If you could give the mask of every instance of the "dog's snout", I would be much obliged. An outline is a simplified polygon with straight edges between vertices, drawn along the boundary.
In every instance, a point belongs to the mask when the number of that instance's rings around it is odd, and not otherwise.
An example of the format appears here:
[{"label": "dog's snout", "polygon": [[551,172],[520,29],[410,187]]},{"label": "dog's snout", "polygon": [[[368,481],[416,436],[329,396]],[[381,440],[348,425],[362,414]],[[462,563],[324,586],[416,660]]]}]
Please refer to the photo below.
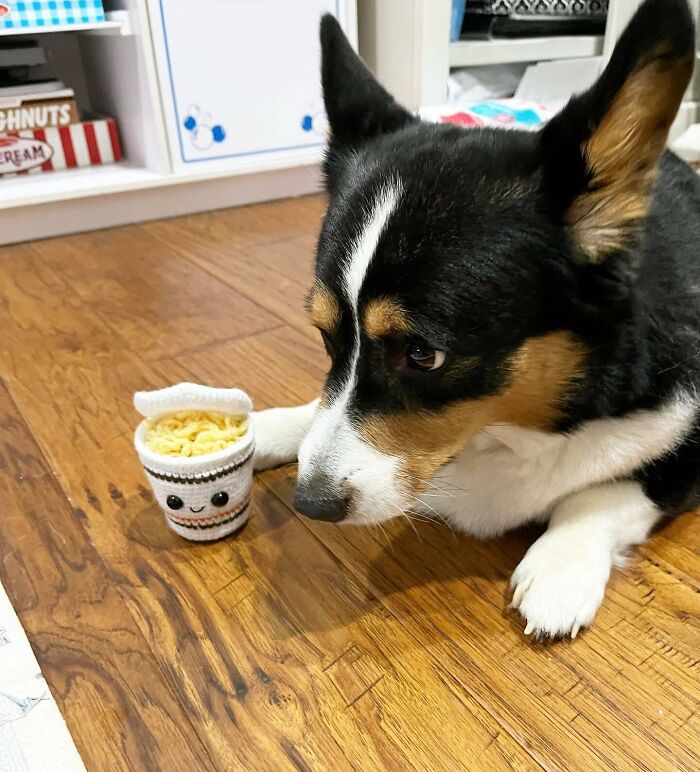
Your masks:
[{"label": "dog's snout", "polygon": [[306,481],[298,481],[293,498],[294,507],[302,514],[311,519],[333,522],[338,522],[344,519],[348,512],[350,497],[343,491],[334,487],[330,481],[324,478],[314,477]]}]

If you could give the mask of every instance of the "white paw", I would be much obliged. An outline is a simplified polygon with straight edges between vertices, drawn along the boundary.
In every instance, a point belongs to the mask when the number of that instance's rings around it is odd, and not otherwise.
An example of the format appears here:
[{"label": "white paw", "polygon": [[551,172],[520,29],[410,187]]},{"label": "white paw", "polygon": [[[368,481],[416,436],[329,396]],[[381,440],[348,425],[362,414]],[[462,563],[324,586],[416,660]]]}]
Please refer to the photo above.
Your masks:
[{"label": "white paw", "polygon": [[526,622],[525,635],[534,634],[537,639],[567,636],[576,637],[580,629],[590,625],[603,599],[612,564],[611,551],[603,544],[582,544],[574,535],[554,530],[546,533],[534,543],[516,569],[511,579],[511,586],[514,590],[511,607],[517,609]]},{"label": "white paw", "polygon": [[255,471],[260,471],[296,461],[300,443],[310,427],[318,402],[316,400],[306,405],[290,408],[276,408],[254,413],[253,418],[256,433],[254,463]]}]

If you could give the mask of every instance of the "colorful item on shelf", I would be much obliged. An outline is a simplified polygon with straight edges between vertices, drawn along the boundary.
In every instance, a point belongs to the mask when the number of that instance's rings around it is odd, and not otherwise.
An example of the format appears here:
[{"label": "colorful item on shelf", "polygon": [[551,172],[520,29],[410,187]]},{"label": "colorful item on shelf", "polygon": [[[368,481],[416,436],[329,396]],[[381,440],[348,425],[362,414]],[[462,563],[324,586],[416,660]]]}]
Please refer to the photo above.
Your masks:
[{"label": "colorful item on shelf", "polygon": [[0,30],[5,29],[25,28],[29,29],[45,27],[100,23],[105,21],[105,14],[102,0],[6,0],[0,4]]},{"label": "colorful item on shelf", "polygon": [[452,0],[451,11],[450,41],[454,42],[459,40],[464,19],[466,0]]},{"label": "colorful item on shelf", "polygon": [[65,126],[79,122],[79,117],[75,99],[37,99],[31,95],[27,97],[0,97],[0,133]]},{"label": "colorful item on shelf", "polygon": [[537,129],[558,111],[560,105],[548,105],[516,99],[502,99],[477,102],[470,104],[431,106],[421,109],[420,116],[425,120],[435,122],[450,123],[470,128],[481,127],[494,127],[533,130]]},{"label": "colorful item on shelf", "polygon": [[84,122],[56,128],[38,129],[7,133],[0,136],[0,176],[11,176],[44,172],[63,169],[107,164],[121,160],[122,154],[116,122],[111,118]]}]

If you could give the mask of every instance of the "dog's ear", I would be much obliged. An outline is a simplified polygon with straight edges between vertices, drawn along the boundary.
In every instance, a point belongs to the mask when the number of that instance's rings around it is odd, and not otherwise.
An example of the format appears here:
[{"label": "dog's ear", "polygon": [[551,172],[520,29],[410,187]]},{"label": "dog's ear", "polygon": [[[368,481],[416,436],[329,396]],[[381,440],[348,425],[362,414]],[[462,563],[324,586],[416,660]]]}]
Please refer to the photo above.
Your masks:
[{"label": "dog's ear", "polygon": [[322,17],[320,32],[322,55],[322,83],[324,100],[331,133],[330,139],[330,155],[347,153],[360,146],[366,141],[382,134],[394,132],[416,120],[408,111],[396,103],[391,96],[376,80],[353,50],[336,19],[330,13]]},{"label": "dog's ear", "polygon": [[627,250],[633,244],[638,225],[647,213],[658,162],[664,150],[669,130],[691,77],[695,55],[693,22],[685,0],[645,0],[621,37],[603,74],[590,90],[571,99],[567,106],[541,132],[545,185],[551,201],[572,230],[582,256],[592,262],[603,262],[609,255]]}]

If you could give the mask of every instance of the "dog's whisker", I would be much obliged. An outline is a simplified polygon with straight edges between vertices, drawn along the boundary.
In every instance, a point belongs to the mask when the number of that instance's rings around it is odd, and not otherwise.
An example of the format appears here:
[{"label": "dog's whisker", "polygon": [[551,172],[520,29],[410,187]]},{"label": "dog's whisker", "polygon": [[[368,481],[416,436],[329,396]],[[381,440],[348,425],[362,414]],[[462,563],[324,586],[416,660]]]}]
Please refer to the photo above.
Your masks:
[{"label": "dog's whisker", "polygon": [[430,495],[435,496],[440,495],[446,497],[452,497],[452,493],[449,489],[445,489],[436,485],[435,484],[412,475],[408,475],[404,474],[404,478],[411,479],[420,484],[431,488],[440,493],[424,493],[421,495]]}]

